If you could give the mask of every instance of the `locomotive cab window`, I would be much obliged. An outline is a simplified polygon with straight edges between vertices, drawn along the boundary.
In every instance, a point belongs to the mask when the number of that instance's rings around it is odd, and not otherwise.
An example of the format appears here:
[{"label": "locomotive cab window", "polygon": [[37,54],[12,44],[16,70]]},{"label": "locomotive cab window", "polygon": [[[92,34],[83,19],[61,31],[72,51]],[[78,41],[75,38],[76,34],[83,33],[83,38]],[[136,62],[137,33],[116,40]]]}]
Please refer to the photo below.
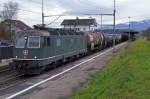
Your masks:
[{"label": "locomotive cab window", "polygon": [[40,48],[40,37],[36,36],[31,36],[33,37],[29,37],[28,40],[28,48]]},{"label": "locomotive cab window", "polygon": [[50,46],[50,38],[48,36],[47,41],[47,46]]},{"label": "locomotive cab window", "polygon": [[19,38],[16,42],[15,45],[16,48],[24,48],[25,47],[25,43],[26,41],[24,37]]},{"label": "locomotive cab window", "polygon": [[50,38],[48,37],[44,37],[43,47],[49,47],[50,45]]}]

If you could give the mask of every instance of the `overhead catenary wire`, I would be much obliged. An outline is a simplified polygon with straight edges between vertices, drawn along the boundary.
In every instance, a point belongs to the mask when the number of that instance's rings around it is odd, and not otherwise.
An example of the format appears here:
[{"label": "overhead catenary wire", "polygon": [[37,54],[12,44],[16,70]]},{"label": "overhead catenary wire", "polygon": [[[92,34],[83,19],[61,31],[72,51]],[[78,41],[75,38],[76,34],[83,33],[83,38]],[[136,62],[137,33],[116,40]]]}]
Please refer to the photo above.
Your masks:
[{"label": "overhead catenary wire", "polygon": [[46,24],[47,26],[52,24],[60,18],[62,16],[58,16],[58,17],[53,20],[53,21],[48,24]]}]

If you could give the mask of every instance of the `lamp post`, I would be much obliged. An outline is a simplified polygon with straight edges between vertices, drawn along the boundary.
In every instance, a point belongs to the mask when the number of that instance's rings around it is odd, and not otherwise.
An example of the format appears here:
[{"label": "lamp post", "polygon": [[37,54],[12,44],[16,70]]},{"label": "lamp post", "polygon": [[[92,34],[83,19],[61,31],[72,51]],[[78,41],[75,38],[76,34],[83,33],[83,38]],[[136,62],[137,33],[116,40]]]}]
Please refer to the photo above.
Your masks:
[{"label": "lamp post", "polygon": [[42,0],[42,27],[45,27],[44,22],[44,1]]},{"label": "lamp post", "polygon": [[103,30],[103,25],[102,27],[103,21],[103,16],[101,15],[100,14],[101,18],[101,34]]},{"label": "lamp post", "polygon": [[131,17],[130,16],[128,17],[129,21],[129,41],[131,41],[131,26],[130,21]]},{"label": "lamp post", "polygon": [[1,18],[2,16],[0,14],[0,21],[1,23]]}]

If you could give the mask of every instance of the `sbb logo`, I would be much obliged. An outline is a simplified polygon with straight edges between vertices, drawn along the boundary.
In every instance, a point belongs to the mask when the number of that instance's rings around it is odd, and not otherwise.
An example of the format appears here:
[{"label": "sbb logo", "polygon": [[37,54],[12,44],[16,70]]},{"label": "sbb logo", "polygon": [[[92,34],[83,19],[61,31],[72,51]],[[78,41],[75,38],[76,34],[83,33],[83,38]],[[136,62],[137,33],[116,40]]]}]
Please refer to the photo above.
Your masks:
[{"label": "sbb logo", "polygon": [[23,53],[25,56],[28,55],[28,50],[24,50]]}]

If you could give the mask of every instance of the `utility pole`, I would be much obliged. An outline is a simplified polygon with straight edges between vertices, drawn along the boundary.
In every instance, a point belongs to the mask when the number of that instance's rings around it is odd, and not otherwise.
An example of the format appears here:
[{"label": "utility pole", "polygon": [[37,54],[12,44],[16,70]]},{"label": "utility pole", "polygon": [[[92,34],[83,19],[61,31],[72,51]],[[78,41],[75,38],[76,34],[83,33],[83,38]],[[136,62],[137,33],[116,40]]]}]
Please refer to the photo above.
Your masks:
[{"label": "utility pole", "polygon": [[130,16],[128,17],[129,21],[129,41],[131,41],[131,26],[130,21],[131,17]]},{"label": "utility pole", "polygon": [[101,34],[103,30],[102,23],[103,25],[103,16],[101,14]]},{"label": "utility pole", "polygon": [[42,27],[45,27],[44,20],[44,4],[43,0],[42,1]]},{"label": "utility pole", "polygon": [[113,52],[116,52],[115,43],[116,35],[115,37],[116,27],[116,0],[114,0],[114,11],[113,14],[114,18],[113,22],[114,20],[113,27],[113,35],[114,33],[113,38]]}]

